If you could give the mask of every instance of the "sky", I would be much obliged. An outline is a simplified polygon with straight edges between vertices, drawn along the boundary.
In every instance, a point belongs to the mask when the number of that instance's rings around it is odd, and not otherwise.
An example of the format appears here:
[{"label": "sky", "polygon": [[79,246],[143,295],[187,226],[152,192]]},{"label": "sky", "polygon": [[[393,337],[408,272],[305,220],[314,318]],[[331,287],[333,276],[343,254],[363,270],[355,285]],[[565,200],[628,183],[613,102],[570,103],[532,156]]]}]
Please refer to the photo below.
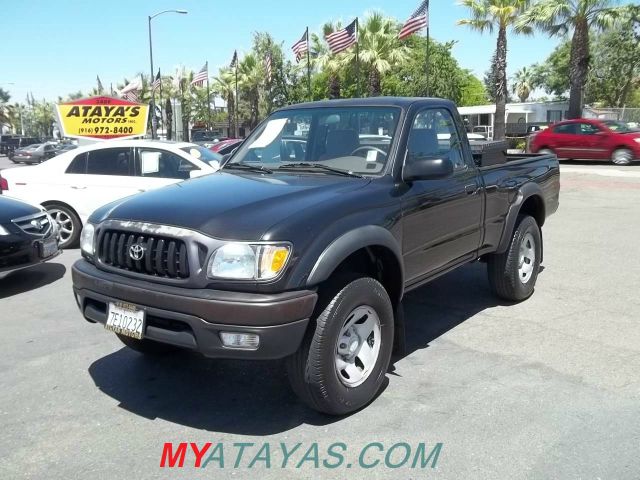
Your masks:
[{"label": "sky", "polygon": [[[147,16],[168,9],[183,9],[189,12],[185,15],[167,13],[152,20],[154,69],[162,69],[163,75],[172,73],[179,64],[197,71],[208,61],[210,74],[214,75],[219,67],[228,65],[236,48],[240,55],[251,48],[252,31],[269,31],[278,42],[284,42],[285,52],[292,57],[290,46],[301,37],[307,25],[312,32],[318,32],[323,22],[340,19],[347,22],[372,10],[378,10],[404,21],[418,5],[421,0],[315,0],[307,2],[299,0],[108,0],[99,2],[94,0],[3,0],[0,29],[3,33],[0,69],[0,87],[10,92],[13,101],[24,102],[29,91],[35,98],[52,100],[80,90],[86,93],[95,87],[97,74],[106,89],[139,72],[150,73]],[[451,0],[431,0],[430,21],[430,36],[439,41],[457,41],[453,52],[461,67],[471,69],[480,79],[488,68],[491,56],[495,49],[496,33],[479,34],[464,26],[457,26],[456,21],[467,16],[467,10]],[[538,32],[533,38],[508,34],[508,75],[520,68],[545,59],[560,40]]]}]

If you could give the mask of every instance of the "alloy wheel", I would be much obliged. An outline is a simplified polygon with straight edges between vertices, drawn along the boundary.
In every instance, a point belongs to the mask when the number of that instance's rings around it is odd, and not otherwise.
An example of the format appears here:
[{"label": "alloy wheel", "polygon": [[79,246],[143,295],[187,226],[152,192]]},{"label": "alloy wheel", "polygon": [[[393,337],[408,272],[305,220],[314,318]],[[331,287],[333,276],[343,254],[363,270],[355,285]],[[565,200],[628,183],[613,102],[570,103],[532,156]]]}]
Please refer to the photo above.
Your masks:
[{"label": "alloy wheel", "polygon": [[351,387],[356,387],[364,382],[373,370],[378,359],[381,345],[381,329],[379,316],[371,306],[365,305],[356,308],[348,315],[338,337],[335,353],[335,366],[338,377],[344,386]]},{"label": "alloy wheel", "polygon": [[74,227],[72,218],[65,211],[55,208],[51,208],[48,212],[58,225],[61,243],[67,242],[73,235],[74,231]]},{"label": "alloy wheel", "polygon": [[519,277],[522,283],[525,284],[531,279],[534,269],[535,261],[535,241],[531,233],[526,233],[524,236],[520,245],[519,254],[519,265],[518,269]]}]

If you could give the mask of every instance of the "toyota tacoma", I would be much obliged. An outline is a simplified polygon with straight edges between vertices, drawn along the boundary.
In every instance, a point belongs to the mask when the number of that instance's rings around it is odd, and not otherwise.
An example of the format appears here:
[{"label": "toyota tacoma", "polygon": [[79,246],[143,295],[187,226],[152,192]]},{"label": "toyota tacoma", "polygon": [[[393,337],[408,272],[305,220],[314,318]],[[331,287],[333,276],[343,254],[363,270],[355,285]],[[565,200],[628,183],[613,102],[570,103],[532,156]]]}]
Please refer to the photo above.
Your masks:
[{"label": "toyota tacoma", "polygon": [[281,108],[260,124],[216,173],[114,202],[93,212],[81,235],[82,258],[73,265],[73,286],[76,300],[85,319],[115,332],[125,345],[144,354],[162,354],[177,348],[189,349],[213,358],[262,359],[286,358],[288,376],[294,391],[312,408],[330,414],[343,415],[367,405],[381,389],[394,349],[403,349],[403,319],[401,303],[404,294],[462,265],[479,260],[487,263],[489,284],[500,298],[521,302],[533,293],[543,256],[542,231],[546,218],[557,210],[559,202],[559,167],[555,155],[506,155],[502,143],[491,149],[491,141],[472,149],[454,103],[440,99],[384,97],[316,102]]}]

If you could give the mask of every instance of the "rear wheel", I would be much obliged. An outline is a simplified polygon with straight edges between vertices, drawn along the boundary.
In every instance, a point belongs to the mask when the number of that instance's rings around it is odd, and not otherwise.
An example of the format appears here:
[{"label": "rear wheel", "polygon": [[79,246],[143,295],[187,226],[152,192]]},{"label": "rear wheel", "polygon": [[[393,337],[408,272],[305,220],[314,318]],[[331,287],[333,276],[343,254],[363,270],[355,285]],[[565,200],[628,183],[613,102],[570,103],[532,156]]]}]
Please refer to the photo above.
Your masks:
[{"label": "rear wheel", "polygon": [[295,393],[313,409],[333,415],[343,415],[355,411],[369,403],[379,391],[383,384],[393,348],[394,326],[393,308],[389,297],[383,286],[376,279],[365,277],[348,282],[343,288],[333,288],[338,292],[329,296],[315,320],[315,326],[307,335],[298,351],[287,359],[287,369],[290,382]]},{"label": "rear wheel", "polygon": [[147,355],[162,355],[176,351],[178,348],[174,346],[157,342],[147,339],[142,339],[140,340],[118,334],[115,335],[117,336],[123,344],[139,353]]},{"label": "rear wheel", "polygon": [[520,301],[526,299],[533,293],[540,267],[542,247],[540,228],[534,218],[527,215],[521,215],[518,219],[510,244],[506,252],[489,256],[487,265],[490,284],[495,293],[502,298],[511,301]]},{"label": "rear wheel", "polygon": [[82,228],[82,224],[80,219],[74,211],[68,206],[60,204],[47,204],[45,207],[47,211],[56,222],[58,224],[60,237],[60,247],[62,249],[75,247],[78,242]]},{"label": "rear wheel", "polygon": [[618,148],[612,153],[611,160],[614,164],[619,165],[627,165],[631,163],[633,159],[633,153],[630,149],[624,148]]}]

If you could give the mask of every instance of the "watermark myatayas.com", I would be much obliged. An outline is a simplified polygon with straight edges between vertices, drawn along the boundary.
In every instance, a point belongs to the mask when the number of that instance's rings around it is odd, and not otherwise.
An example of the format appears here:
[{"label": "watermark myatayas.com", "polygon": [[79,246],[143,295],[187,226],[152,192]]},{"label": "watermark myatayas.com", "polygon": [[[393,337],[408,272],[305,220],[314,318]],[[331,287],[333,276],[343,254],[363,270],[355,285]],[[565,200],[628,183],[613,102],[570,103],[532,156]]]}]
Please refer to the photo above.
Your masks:
[{"label": "watermark myatayas.com", "polygon": [[160,462],[160,468],[203,468],[234,469],[270,468],[289,469],[312,468],[318,469],[355,468],[365,469],[382,468],[394,469],[401,468],[417,469],[436,468],[444,443],[428,445],[423,442],[412,444],[405,442],[399,442],[387,445],[380,442],[372,442],[356,447],[350,447],[344,442],[335,442],[325,446],[314,442],[306,445],[302,443],[266,442],[262,443],[242,442],[227,443],[219,442],[208,442],[200,444],[193,442],[182,442],[178,443],[166,442],[163,447]]}]

